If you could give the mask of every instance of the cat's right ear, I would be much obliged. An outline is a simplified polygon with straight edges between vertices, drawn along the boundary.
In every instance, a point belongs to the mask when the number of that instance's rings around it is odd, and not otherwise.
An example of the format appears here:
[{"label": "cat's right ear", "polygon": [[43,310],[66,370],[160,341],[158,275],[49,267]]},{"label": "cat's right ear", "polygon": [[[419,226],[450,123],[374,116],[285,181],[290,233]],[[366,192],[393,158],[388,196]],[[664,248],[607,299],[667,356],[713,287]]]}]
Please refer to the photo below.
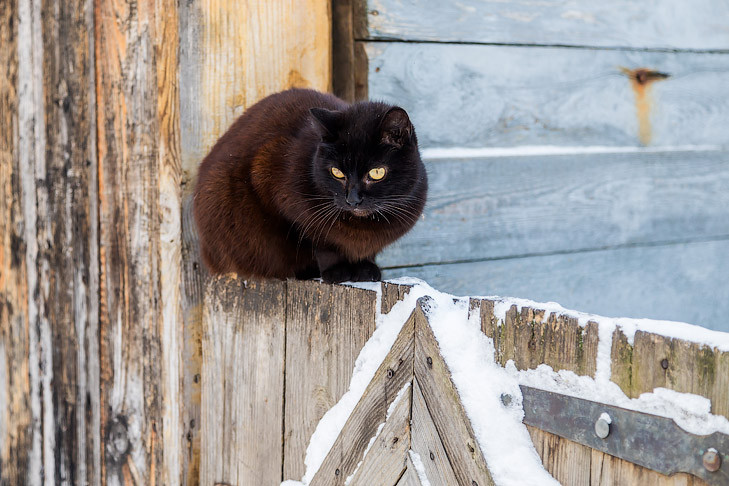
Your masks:
[{"label": "cat's right ear", "polygon": [[329,110],[321,108],[311,108],[310,112],[320,129],[320,132],[323,140],[333,141],[336,137],[343,120],[343,116],[342,112]]}]

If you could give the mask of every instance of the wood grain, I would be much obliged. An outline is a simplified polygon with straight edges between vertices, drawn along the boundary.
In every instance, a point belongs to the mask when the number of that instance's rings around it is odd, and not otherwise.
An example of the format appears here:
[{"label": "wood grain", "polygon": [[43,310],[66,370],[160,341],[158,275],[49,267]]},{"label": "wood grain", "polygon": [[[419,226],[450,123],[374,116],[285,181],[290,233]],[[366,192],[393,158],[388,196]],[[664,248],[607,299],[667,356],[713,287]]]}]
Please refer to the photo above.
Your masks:
[{"label": "wood grain", "polygon": [[245,281],[223,276],[212,281],[206,293],[203,317],[203,355],[200,484],[207,485],[221,483],[235,485],[258,484],[277,484],[281,481],[282,461],[282,441],[286,302],[285,281]]},{"label": "wood grain", "polygon": [[322,416],[335,404],[348,389],[356,360],[362,348],[375,329],[376,292],[342,286],[334,286],[312,281],[292,281],[288,281],[287,296],[286,361],[284,478],[300,478],[305,474],[304,459],[309,440]]},{"label": "wood grain", "polygon": [[[388,354],[365,390],[361,399],[355,407],[324,461],[312,480],[310,484],[314,486],[324,485],[331,486],[343,485],[345,481],[355,470],[357,465],[362,458],[370,438],[376,435],[379,424],[385,422],[388,408],[402,388],[413,379],[414,328],[414,319],[412,315],[404,325]],[[291,378],[287,373],[287,384]]]},{"label": "wood grain", "polygon": [[0,132],[0,482],[7,484],[21,484],[29,479],[29,455],[33,438],[31,427],[29,359],[28,296],[25,255],[27,250],[24,232],[24,213],[20,173],[22,169],[19,151],[19,130],[20,126],[18,80],[19,63],[18,54],[18,26],[19,6],[16,0],[0,2],[0,43],[3,47],[0,51],[0,124],[4,127]]},{"label": "wood grain", "polygon": [[577,146],[642,146],[634,69],[642,68],[671,75],[644,83],[651,126],[649,137],[651,146],[701,145],[727,145],[729,135],[722,128],[729,119],[729,106],[714,101],[726,96],[729,84],[729,55],[709,53],[656,52],[500,46],[400,43],[365,43],[368,59],[369,97],[399,104],[407,110],[413,121],[421,147],[500,147],[530,145]]},{"label": "wood grain", "polygon": [[415,375],[434,423],[459,484],[467,484],[484,486],[494,484],[482,453],[473,433],[470,422],[466,415],[457,392],[451,380],[448,368],[440,354],[437,342],[420,307],[413,312],[415,320],[415,358],[414,363]]},{"label": "wood grain", "polygon": [[352,477],[350,485],[354,486],[359,485],[363,486],[376,485],[395,485],[398,481],[406,467],[411,440],[411,431],[410,420],[412,387],[410,388],[396,404],[385,422],[381,432],[377,436]]},{"label": "wood grain", "polygon": [[468,0],[460,2],[443,2],[436,0],[368,0],[367,5],[367,31],[360,38],[391,40],[489,43],[510,44],[536,44],[647,48],[692,49],[729,49],[729,35],[715,19],[729,17],[729,7],[725,4],[704,0],[693,2],[689,8],[679,0],[664,1],[659,3],[633,2],[624,0],[603,4],[582,0],[578,1],[556,0],[538,3],[522,0],[505,3],[497,0]]},{"label": "wood grain", "polygon": [[132,482],[180,484],[182,459],[181,400],[180,389],[179,265],[173,260],[179,255],[180,177],[176,72],[177,17],[176,2],[141,3],[118,0],[104,0],[95,4],[96,92],[99,172],[100,282],[101,425],[104,451],[103,480],[111,484]]},{"label": "wood grain", "polygon": [[451,486],[458,484],[441,439],[425,402],[418,380],[414,378],[413,385],[412,420],[411,449],[421,457],[426,475],[431,484]]},{"label": "wood grain", "polygon": [[682,244],[627,248],[578,253],[444,265],[402,268],[384,271],[385,279],[407,275],[422,278],[437,289],[458,295],[499,295],[526,296],[533,300],[545,302],[554,301],[568,308],[609,316],[641,317],[683,321],[722,331],[729,331],[725,317],[729,311],[729,301],[723,298],[729,291],[729,240]]},{"label": "wood grain", "polygon": [[598,338],[598,325],[590,321],[584,328],[578,324],[577,319],[562,315],[550,314],[546,319],[544,310],[524,307],[519,311],[515,305],[507,312],[503,323],[496,319],[493,312],[495,302],[487,299],[479,301],[474,299],[471,304],[480,307],[481,324],[483,333],[493,339],[497,361],[503,366],[511,359],[519,370],[534,369],[541,364],[547,364],[556,371],[564,369],[581,375],[594,376],[596,369]]},{"label": "wood grain", "polygon": [[216,140],[246,108],[265,96],[290,87],[309,87],[330,92],[332,84],[331,31],[331,9],[329,0],[310,0],[291,2],[280,0],[266,2],[226,0],[205,0],[181,5],[181,33],[182,39],[180,55],[181,107],[182,166],[188,180],[192,179],[199,163]]},{"label": "wood grain", "polygon": [[422,484],[415,469],[415,467],[409,457],[408,457],[406,469],[399,481],[397,482],[396,486],[422,486]]},{"label": "wood grain", "polygon": [[[426,163],[429,176],[429,196],[424,216],[410,233],[387,249],[378,258],[378,262],[386,267],[500,258],[585,250],[628,245],[725,238],[729,235],[729,220],[724,209],[729,206],[729,196],[723,188],[729,184],[729,153],[721,151],[672,152],[572,155],[541,155],[434,160]],[[483,293],[483,288],[468,292]]]},{"label": "wood grain", "polygon": [[385,314],[390,312],[395,304],[404,299],[405,296],[409,293],[411,286],[409,285],[402,285],[383,281],[381,285],[382,292],[380,313]]},{"label": "wood grain", "polygon": [[561,485],[593,485],[591,478],[591,461],[593,449],[527,425],[529,432],[537,453],[540,457],[545,468]]}]

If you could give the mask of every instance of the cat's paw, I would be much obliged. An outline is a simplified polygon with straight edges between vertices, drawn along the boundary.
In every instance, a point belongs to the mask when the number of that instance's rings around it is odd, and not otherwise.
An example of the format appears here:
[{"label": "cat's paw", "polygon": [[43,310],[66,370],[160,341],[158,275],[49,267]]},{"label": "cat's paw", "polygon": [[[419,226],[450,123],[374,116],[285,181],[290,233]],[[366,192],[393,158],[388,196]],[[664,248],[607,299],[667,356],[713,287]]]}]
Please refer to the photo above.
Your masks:
[{"label": "cat's paw", "polygon": [[343,262],[344,263],[339,263],[321,272],[321,277],[324,282],[329,283],[339,283],[347,281],[352,281],[354,276],[353,273],[353,269],[351,265]]},{"label": "cat's paw", "polygon": [[381,272],[379,267],[374,262],[368,261],[362,261],[353,265],[352,274],[352,281],[377,281],[381,280]]}]

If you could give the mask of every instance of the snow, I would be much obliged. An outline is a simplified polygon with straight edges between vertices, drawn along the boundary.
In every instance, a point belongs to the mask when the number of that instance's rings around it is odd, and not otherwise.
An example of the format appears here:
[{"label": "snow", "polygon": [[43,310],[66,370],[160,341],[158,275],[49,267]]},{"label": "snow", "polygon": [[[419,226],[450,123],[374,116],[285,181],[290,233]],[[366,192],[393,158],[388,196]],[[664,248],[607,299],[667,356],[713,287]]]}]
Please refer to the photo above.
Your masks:
[{"label": "snow", "polygon": [[600,415],[600,416],[598,420],[602,420],[606,423],[608,424],[612,424],[612,420],[608,413],[604,412]]},{"label": "snow", "polygon": [[[306,472],[301,481],[285,481],[281,486],[301,486],[309,484],[377,369],[383,361],[420,297],[425,297],[423,307],[475,435],[496,485],[558,485],[543,467],[526,428],[523,424],[522,396],[519,384],[670,418],[680,427],[691,433],[705,435],[718,431],[729,435],[729,421],[726,417],[710,414],[711,404],[705,397],[659,388],[631,400],[610,378],[612,333],[620,328],[631,343],[637,331],[656,333],[729,351],[729,334],[677,322],[621,318],[615,319],[572,311],[554,303],[539,303],[523,299],[484,297],[495,302],[494,311],[496,317],[502,322],[512,305],[519,311],[525,306],[545,311],[541,322],[547,322],[551,315],[575,317],[581,327],[592,321],[599,325],[596,377],[580,376],[568,370],[556,371],[544,364],[532,370],[517,370],[512,360],[502,367],[496,362],[493,340],[482,333],[479,313],[469,314],[469,300],[436,291],[420,280],[402,277],[390,283],[413,286],[403,300],[394,305],[388,314],[382,314],[378,306],[376,330],[358,356],[349,389],[338,403],[324,415],[310,441],[305,460]],[[422,481],[425,474],[419,456],[410,450],[411,458]],[[377,292],[380,301],[380,283],[352,285]],[[512,396],[511,402],[505,404],[500,400],[503,393]],[[407,391],[407,387],[399,392],[398,398]],[[378,427],[378,435],[385,423]]]},{"label": "snow", "polygon": [[412,450],[409,450],[409,455],[419,479],[422,486],[431,486],[431,484],[427,477],[422,459],[420,455],[416,452]]},{"label": "snow", "polygon": [[428,160],[470,158],[505,157],[510,156],[549,155],[607,154],[626,153],[653,153],[671,151],[719,151],[723,148],[718,145],[680,145],[678,146],[648,147],[618,146],[529,146],[507,147],[463,148],[458,147],[450,148],[428,148],[421,150],[422,158]]}]

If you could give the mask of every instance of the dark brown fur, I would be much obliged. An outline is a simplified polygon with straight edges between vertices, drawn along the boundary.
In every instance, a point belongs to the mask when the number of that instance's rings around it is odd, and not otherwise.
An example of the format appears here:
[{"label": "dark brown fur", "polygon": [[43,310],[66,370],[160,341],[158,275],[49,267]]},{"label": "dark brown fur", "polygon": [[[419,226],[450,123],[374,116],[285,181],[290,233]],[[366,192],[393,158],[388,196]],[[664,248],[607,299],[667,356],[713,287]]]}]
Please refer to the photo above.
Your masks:
[{"label": "dark brown fur", "polygon": [[[334,96],[313,91],[296,89],[269,96],[248,109],[217,142],[200,166],[195,193],[194,208],[204,262],[213,273],[235,272],[245,277],[307,278],[321,276],[328,281],[379,279],[380,273],[374,262],[375,255],[410,229],[423,209],[427,187],[427,177],[418,153],[415,134],[404,110],[380,103],[368,102],[350,105]],[[392,176],[374,184],[366,175],[369,168],[380,165],[387,161]],[[349,188],[350,182],[333,181],[330,169],[334,165],[340,167],[359,188]],[[357,189],[362,199],[360,212],[370,211],[367,216],[354,214],[349,196],[357,197]],[[404,204],[399,215],[395,213],[395,198]]]}]

